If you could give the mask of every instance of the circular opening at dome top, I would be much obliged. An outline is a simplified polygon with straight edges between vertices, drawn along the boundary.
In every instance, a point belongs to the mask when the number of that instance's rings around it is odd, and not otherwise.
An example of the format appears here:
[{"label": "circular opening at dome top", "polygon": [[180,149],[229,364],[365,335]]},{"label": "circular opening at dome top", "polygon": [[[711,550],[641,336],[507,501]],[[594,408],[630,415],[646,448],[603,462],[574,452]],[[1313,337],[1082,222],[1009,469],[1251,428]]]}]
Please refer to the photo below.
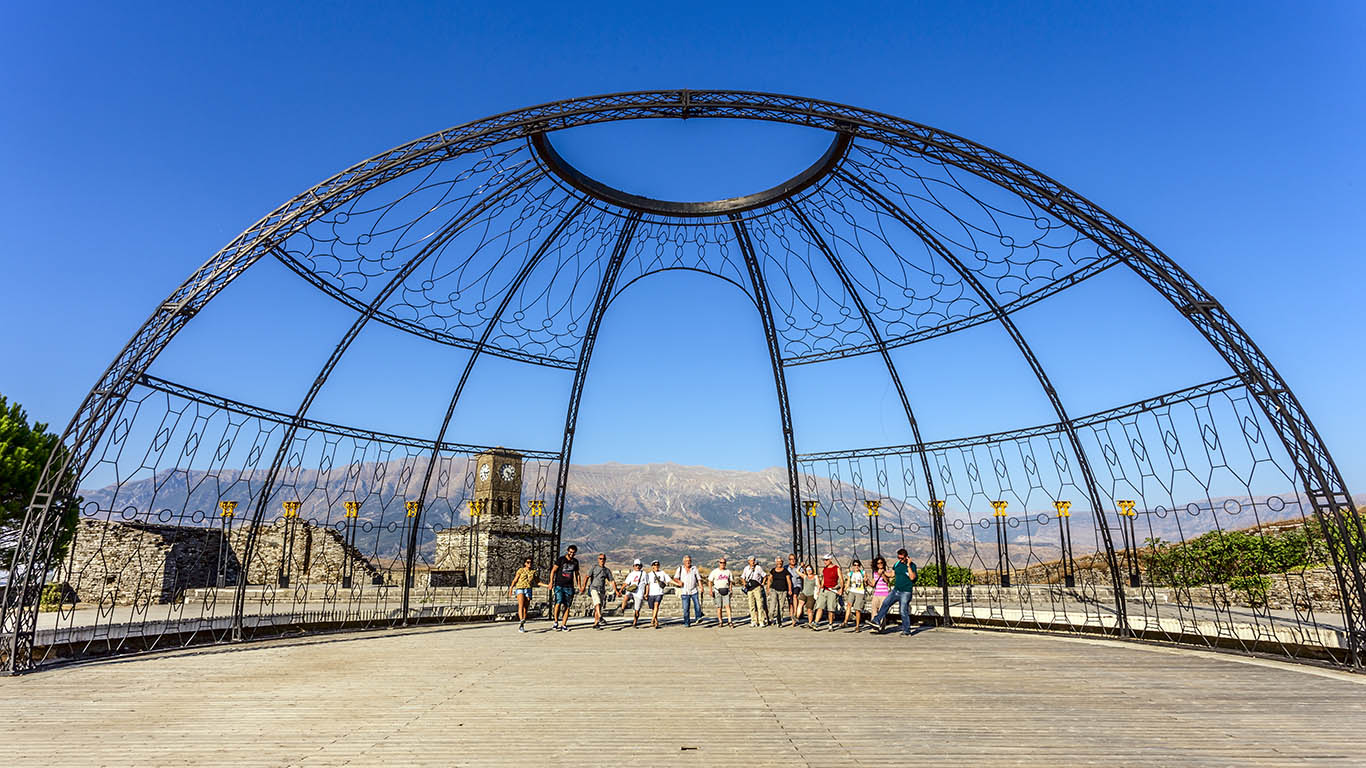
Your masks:
[{"label": "circular opening at dome top", "polygon": [[584,192],[617,205],[663,215],[680,216],[716,215],[752,209],[788,197],[817,182],[840,160],[847,149],[848,136],[818,129],[756,121],[706,119],[702,120],[635,120],[582,127],[540,135],[533,139],[539,153],[551,170]]}]

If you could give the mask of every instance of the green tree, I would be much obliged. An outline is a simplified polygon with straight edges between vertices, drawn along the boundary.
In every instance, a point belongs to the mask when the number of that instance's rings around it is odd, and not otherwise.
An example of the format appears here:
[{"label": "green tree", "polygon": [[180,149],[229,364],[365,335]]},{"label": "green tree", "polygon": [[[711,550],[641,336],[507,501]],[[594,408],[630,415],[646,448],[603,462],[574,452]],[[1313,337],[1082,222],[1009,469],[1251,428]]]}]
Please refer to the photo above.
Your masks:
[{"label": "green tree", "polygon": [[[60,446],[60,436],[47,432],[47,424],[37,423],[30,424],[26,412],[18,403],[11,404],[0,394],[0,567],[7,567],[10,563],[27,506],[31,499],[49,455]],[[57,552],[63,550],[73,530],[80,500],[73,498],[58,500],[63,519],[61,538],[58,543]]]}]

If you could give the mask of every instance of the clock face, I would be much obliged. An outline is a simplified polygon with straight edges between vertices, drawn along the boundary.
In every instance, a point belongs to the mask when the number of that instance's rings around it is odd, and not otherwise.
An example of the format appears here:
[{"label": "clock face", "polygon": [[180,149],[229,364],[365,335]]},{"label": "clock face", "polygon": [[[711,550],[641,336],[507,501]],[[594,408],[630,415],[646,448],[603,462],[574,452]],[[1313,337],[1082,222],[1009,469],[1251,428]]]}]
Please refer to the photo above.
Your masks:
[{"label": "clock face", "polygon": [[479,467],[478,476],[481,481],[486,481],[489,479],[491,471],[491,464],[484,464]]},{"label": "clock face", "polygon": [[500,467],[500,477],[505,482],[512,482],[516,477],[516,467],[508,462]]}]

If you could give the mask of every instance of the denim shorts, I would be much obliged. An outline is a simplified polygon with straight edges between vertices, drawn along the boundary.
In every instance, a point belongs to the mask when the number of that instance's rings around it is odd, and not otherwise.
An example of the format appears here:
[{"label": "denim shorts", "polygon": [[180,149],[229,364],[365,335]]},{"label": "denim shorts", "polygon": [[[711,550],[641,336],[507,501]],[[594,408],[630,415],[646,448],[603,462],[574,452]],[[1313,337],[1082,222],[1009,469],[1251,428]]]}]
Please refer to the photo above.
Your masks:
[{"label": "denim shorts", "polygon": [[560,605],[571,605],[574,599],[575,591],[573,587],[555,586],[553,589],[553,599],[555,604]]},{"label": "denim shorts", "polygon": [[530,588],[522,588],[513,590],[516,596],[526,596],[529,600],[532,596]]}]

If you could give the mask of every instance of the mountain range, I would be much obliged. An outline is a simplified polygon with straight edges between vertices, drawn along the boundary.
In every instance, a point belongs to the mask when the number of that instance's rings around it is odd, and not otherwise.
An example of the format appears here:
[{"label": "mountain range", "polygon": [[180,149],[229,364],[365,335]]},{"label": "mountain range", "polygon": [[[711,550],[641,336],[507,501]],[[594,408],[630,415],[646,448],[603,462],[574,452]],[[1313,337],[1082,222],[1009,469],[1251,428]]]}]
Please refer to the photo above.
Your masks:
[{"label": "mountain range", "polygon": [[[790,503],[784,469],[771,468],[755,472],[663,463],[634,464],[571,465],[563,541],[580,545],[581,552],[606,552],[616,565],[635,557],[673,562],[687,552],[706,564],[725,554],[734,566],[751,554],[767,559],[791,549]],[[355,473],[301,469],[293,481],[303,505],[299,514],[306,519],[339,521],[342,499],[362,498],[361,521],[371,523],[356,542],[362,550],[386,558],[400,553],[402,544],[403,500],[418,495],[424,465],[410,466],[406,473],[398,461],[362,464]],[[216,524],[218,501],[262,484],[262,471],[212,473],[176,471],[82,492],[87,515],[191,525]],[[1220,520],[1225,528],[1240,528],[1301,515],[1294,502],[1275,510],[1265,497],[1200,499],[1178,524],[1174,515],[1143,517],[1136,533],[1140,543],[1151,535],[1178,541],[1214,528],[1210,507],[1224,510],[1230,501],[1254,502],[1258,517],[1245,513]],[[1012,558],[1055,559],[1058,555],[1056,525],[1025,525],[1017,523],[1007,530]],[[960,561],[981,568],[995,565],[995,530],[989,525],[951,527],[949,533]],[[1095,548],[1094,523],[1084,511],[1070,518],[1077,554]],[[554,482],[554,464],[539,473],[528,470],[524,479],[523,501],[553,495],[534,489]],[[425,514],[430,525],[459,524],[449,507],[431,506]],[[931,539],[926,526],[904,538],[907,548],[928,554]],[[866,535],[856,544],[849,535],[836,542],[837,554],[847,555],[852,546],[866,554]],[[453,477],[468,477],[468,460],[457,459],[445,470]],[[877,495],[847,485],[840,488],[842,498],[854,500]],[[884,551],[903,545],[900,535],[883,534]],[[979,558],[964,554],[976,539]],[[1115,547],[1124,546],[1119,530],[1113,532]],[[247,519],[249,509],[238,509],[237,520]],[[1030,510],[1030,517],[1047,514],[1041,510]]]}]

